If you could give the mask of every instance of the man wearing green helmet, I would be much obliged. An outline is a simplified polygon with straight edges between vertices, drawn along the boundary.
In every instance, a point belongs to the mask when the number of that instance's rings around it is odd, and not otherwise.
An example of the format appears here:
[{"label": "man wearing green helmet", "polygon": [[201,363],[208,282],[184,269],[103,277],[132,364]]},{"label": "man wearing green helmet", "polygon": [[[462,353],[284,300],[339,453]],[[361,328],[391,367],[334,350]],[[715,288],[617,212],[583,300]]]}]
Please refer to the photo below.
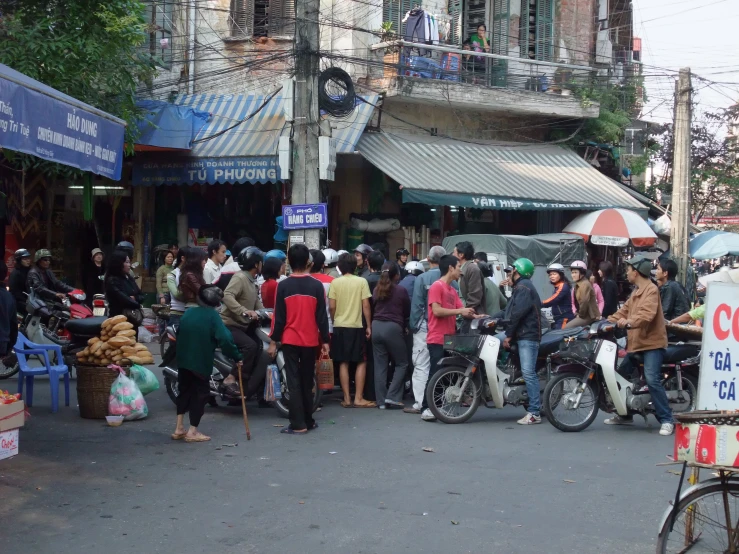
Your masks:
[{"label": "man wearing green helmet", "polygon": [[538,377],[536,371],[536,363],[541,337],[541,300],[538,293],[530,279],[534,272],[534,264],[528,258],[519,258],[513,264],[513,269],[510,278],[513,284],[512,295],[505,310],[492,317],[502,317],[509,321],[505,331],[506,337],[503,342],[503,347],[509,350],[512,342],[517,342],[520,361],[521,371],[526,384],[529,401],[527,414],[516,423],[523,425],[529,425],[541,423],[540,409],[540,390]]},{"label": "man wearing green helmet", "polygon": [[34,258],[35,266],[28,272],[28,286],[39,297],[44,300],[53,300],[56,298],[63,298],[74,289],[57,279],[50,268],[52,255],[50,251],[45,249],[40,249],[36,251]]},{"label": "man wearing green helmet", "polygon": [[[650,279],[652,262],[645,257],[637,255],[626,261],[627,280],[636,287],[622,308],[607,319],[622,328],[627,328],[627,347],[629,354],[639,352],[643,356],[644,374],[655,410],[655,414],[661,425],[659,435],[670,436],[674,430],[674,420],[662,381],[661,367],[668,340],[659,291],[657,287]],[[604,421],[607,425],[627,425],[632,423],[632,416],[615,416]],[[628,378],[633,369],[628,356],[619,369],[619,373]]]}]

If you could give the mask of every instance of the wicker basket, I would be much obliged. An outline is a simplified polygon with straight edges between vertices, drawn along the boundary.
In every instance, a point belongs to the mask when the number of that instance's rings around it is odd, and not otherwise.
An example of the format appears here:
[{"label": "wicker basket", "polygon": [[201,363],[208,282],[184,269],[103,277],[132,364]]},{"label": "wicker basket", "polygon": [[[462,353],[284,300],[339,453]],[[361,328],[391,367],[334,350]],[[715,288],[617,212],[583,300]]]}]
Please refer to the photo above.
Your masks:
[{"label": "wicker basket", "polygon": [[733,411],[724,411],[706,410],[704,411],[698,411],[679,413],[674,414],[675,419],[680,423],[689,424],[724,425],[735,426],[739,426],[739,412]]},{"label": "wicker basket", "polygon": [[[104,366],[76,364],[77,376],[77,395],[81,418],[90,419],[105,419],[108,414],[108,404],[111,387],[118,376],[119,372]],[[126,375],[130,374],[128,369],[124,368]]]}]

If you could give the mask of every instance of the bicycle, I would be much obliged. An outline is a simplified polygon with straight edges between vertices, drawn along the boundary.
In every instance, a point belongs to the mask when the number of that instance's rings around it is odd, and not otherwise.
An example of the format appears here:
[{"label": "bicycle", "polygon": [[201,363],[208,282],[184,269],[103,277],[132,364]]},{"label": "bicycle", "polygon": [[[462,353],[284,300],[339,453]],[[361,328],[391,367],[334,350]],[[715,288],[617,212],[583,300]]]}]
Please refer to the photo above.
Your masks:
[{"label": "bicycle", "polygon": [[[663,517],[658,537],[657,554],[678,553],[708,553],[739,554],[739,467],[734,467],[685,461],[683,465],[677,492],[671,507]],[[739,426],[739,413],[723,414],[716,412],[695,412],[691,414],[680,414],[680,418],[683,422]],[[694,484],[682,492],[687,467],[709,469],[717,473],[716,477]]]}]

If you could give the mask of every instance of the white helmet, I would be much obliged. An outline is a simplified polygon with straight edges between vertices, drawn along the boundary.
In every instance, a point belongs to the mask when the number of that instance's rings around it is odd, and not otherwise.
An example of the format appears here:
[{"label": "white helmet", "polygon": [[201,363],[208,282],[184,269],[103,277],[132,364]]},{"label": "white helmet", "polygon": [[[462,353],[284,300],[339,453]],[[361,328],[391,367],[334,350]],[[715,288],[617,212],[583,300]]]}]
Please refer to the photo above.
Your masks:
[{"label": "white helmet", "polygon": [[339,250],[337,253],[338,256],[341,256],[343,254],[349,253],[348,251],[344,250]]},{"label": "white helmet", "polygon": [[334,265],[338,263],[339,254],[335,250],[330,248],[327,248],[322,251],[325,257],[325,265],[330,266]]},{"label": "white helmet", "polygon": [[551,273],[552,272],[557,272],[561,274],[564,274],[564,268],[562,264],[556,263],[551,263],[547,268],[547,274]]},{"label": "white helmet", "polygon": [[582,272],[583,273],[587,272],[587,266],[584,261],[578,260],[577,261],[573,261],[570,266],[571,269],[578,270]]},{"label": "white helmet", "polygon": [[419,262],[415,261],[411,261],[406,264],[404,269],[409,273],[414,273],[412,272],[418,271],[422,274],[425,270],[423,265]]}]

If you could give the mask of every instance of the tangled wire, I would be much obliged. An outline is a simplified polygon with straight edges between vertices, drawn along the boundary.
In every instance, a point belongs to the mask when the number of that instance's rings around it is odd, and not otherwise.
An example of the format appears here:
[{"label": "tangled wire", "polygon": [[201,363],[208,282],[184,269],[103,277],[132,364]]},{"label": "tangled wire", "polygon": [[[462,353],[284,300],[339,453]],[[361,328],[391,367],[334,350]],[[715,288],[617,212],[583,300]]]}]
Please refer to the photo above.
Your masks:
[{"label": "tangled wire", "polygon": [[347,117],[354,111],[356,103],[356,95],[353,83],[349,74],[341,68],[333,67],[322,71],[318,78],[318,98],[319,108],[329,114],[336,118],[342,118]]}]

